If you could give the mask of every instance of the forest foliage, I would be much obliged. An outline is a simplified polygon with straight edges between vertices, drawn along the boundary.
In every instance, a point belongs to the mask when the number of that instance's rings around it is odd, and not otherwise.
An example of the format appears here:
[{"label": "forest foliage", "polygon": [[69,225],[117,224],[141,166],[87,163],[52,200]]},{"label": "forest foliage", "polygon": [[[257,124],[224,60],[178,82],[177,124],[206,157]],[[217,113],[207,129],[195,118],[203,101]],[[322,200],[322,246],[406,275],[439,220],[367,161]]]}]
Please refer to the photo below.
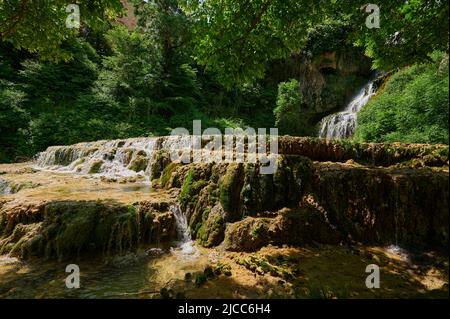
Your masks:
[{"label": "forest foliage", "polygon": [[[125,14],[120,1],[79,1],[82,21],[80,29],[69,29],[65,27],[67,1],[0,0],[0,162],[29,157],[51,145],[69,144],[83,141],[167,134],[175,127],[191,127],[193,119],[201,119],[204,127],[279,127],[281,134],[302,135],[315,135],[314,123],[331,110],[319,108],[324,104],[336,103],[335,107],[340,107],[368,75],[347,72],[344,65],[340,73],[323,65],[331,63],[323,58],[323,53],[339,51],[356,61],[353,56],[364,53],[372,60],[372,68],[393,74],[358,119],[359,126],[356,138],[361,141],[395,141],[448,143],[448,73],[448,37],[441,36],[448,33],[448,2],[423,0],[402,1],[380,0],[380,29],[368,29],[365,25],[364,1],[266,0],[243,1],[235,0],[170,0],[132,1],[135,8],[136,28],[130,29],[118,22],[117,17]],[[308,78],[303,77],[316,65],[320,74]]]},{"label": "forest foliage", "polygon": [[415,64],[399,71],[391,76],[378,96],[371,99],[362,111],[358,115],[358,125],[355,139],[359,141],[386,142],[441,143],[448,144],[449,136],[449,73],[448,56],[437,52],[433,57],[433,63]]}]

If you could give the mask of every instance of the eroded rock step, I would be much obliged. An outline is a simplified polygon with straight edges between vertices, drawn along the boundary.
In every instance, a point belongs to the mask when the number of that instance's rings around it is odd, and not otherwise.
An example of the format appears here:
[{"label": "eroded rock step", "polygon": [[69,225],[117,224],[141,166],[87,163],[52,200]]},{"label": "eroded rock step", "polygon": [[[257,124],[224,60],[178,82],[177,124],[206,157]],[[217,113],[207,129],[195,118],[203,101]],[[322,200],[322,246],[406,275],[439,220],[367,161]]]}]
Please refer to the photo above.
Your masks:
[{"label": "eroded rock step", "polygon": [[176,240],[176,225],[173,213],[169,208],[174,203],[160,202],[141,202],[128,205],[119,203],[100,201],[54,201],[23,204],[19,203],[3,203],[0,212],[0,231],[2,235],[0,242],[0,255],[7,254],[24,258],[35,256],[40,257],[64,259],[84,252],[119,253],[135,249],[140,244],[156,244]]},{"label": "eroded rock step", "polygon": [[[168,139],[162,138],[140,139],[95,142],[63,147],[54,147],[39,156],[41,160],[58,168],[75,167],[100,156],[108,169],[119,163],[131,163],[139,157],[151,158],[145,172],[150,169],[153,180],[151,187],[143,183],[143,178],[125,175],[125,179],[108,178],[96,179],[88,172],[84,175],[56,173],[31,169],[29,164],[1,165],[0,169],[3,189],[15,185],[26,185],[0,197],[0,252],[25,257],[32,255],[59,258],[88,251],[117,252],[133,249],[141,243],[150,243],[176,239],[173,214],[166,207],[170,204],[179,204],[186,215],[192,236],[204,247],[220,246],[229,251],[254,251],[268,244],[301,246],[305,245],[355,243],[409,246],[444,249],[448,248],[448,146],[413,145],[353,144],[306,138],[279,137],[281,154],[278,159],[276,174],[261,176],[259,164],[181,164],[171,162],[167,154]],[[184,142],[172,142],[177,147],[182,147]],[[132,146],[134,151],[124,151]],[[103,151],[108,150],[109,158]],[[127,158],[121,156],[130,153]]]},{"label": "eroded rock step", "polygon": [[[54,146],[37,155],[36,165],[41,168],[84,174],[95,174],[112,178],[137,175],[146,176],[151,179],[158,178],[162,168],[170,162],[169,152],[176,150],[185,150],[190,148],[191,136],[169,136],[165,137],[137,138],[122,140],[102,141],[83,143],[67,146]],[[395,165],[413,167],[437,167],[448,166],[448,145],[404,144],[399,143],[385,144],[367,143],[359,144],[346,141],[333,141],[316,138],[281,136],[278,140],[278,154],[304,156],[316,161],[344,162],[350,160],[363,165],[378,166],[390,166]],[[201,145],[205,146],[213,137],[203,136]],[[241,141],[235,140],[233,145],[242,144],[245,150],[247,147],[247,140]],[[266,143],[267,150],[270,150],[270,143]],[[225,145],[224,140],[221,145]]]},{"label": "eroded rock step", "polygon": [[222,243],[225,249],[237,251],[254,251],[268,244],[283,245],[301,245],[315,243],[337,244],[343,242],[361,242],[367,244],[396,244],[406,246],[448,248],[448,169],[381,167],[366,167],[353,164],[316,162],[302,156],[281,156],[278,162],[278,171],[273,175],[260,175],[258,164],[199,164],[181,165],[172,163],[165,168],[159,180],[160,188],[180,188],[179,200],[188,217],[193,236],[208,248]]}]

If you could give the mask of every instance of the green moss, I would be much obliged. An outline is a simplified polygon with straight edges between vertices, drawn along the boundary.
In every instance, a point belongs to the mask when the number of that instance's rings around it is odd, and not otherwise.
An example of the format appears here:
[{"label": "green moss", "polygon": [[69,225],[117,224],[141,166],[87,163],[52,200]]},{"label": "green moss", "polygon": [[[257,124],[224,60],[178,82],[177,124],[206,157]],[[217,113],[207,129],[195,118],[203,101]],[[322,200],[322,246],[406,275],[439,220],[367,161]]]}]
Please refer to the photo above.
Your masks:
[{"label": "green moss", "polygon": [[88,248],[89,244],[95,245],[95,240],[94,236],[95,232],[95,227],[97,223],[99,211],[99,207],[96,205],[91,205],[77,206],[69,204],[61,205],[52,205],[47,208],[47,213],[55,222],[59,222],[60,226],[58,227],[56,236],[54,240],[56,248],[56,253],[59,258],[62,258],[66,255],[74,253],[78,254],[83,249]]},{"label": "green moss", "polygon": [[84,157],[81,158],[75,161],[76,162],[72,165],[75,167],[82,164],[86,161],[86,158]]},{"label": "green moss", "polygon": [[202,225],[202,223],[200,222],[198,223],[197,223],[193,229],[195,230],[193,232],[196,236],[197,239],[199,235],[198,236],[201,227]]},{"label": "green moss", "polygon": [[205,274],[200,274],[196,276],[195,283],[196,286],[199,287],[205,283],[206,283],[207,279],[207,276],[206,278]]},{"label": "green moss", "polygon": [[254,240],[260,239],[261,238],[265,236],[267,236],[268,229],[268,225],[265,223],[256,223],[251,230],[251,235]]},{"label": "green moss", "polygon": [[223,211],[219,204],[215,204],[218,205],[211,209],[208,208],[203,211],[202,222],[199,222],[196,226],[196,238],[199,242],[199,243],[205,247],[211,247],[219,245],[223,241],[225,230],[225,223],[224,219],[222,215]]},{"label": "green moss", "polygon": [[194,182],[192,185],[192,190],[193,194],[198,194],[204,187],[208,185],[208,182],[207,182],[203,180],[201,180]]},{"label": "green moss", "polygon": [[205,224],[202,223],[200,227],[197,232],[197,239],[200,240],[201,245],[202,244],[206,243],[208,239],[208,235],[206,231],[207,231]]},{"label": "green moss", "polygon": [[24,181],[26,182],[12,183],[10,185],[10,192],[14,194],[15,193],[17,193],[22,190],[27,189],[31,189],[40,186],[40,184],[36,184],[30,181]]},{"label": "green moss", "polygon": [[[171,162],[170,158],[170,154],[165,150],[159,150],[154,153],[152,159],[151,174],[152,178],[160,178],[165,169]],[[166,177],[170,178],[170,174]]]},{"label": "green moss", "polygon": [[206,181],[202,180],[195,181],[195,171],[192,167],[188,172],[182,186],[180,194],[178,198],[181,204],[184,206],[191,202],[195,202],[198,197],[198,195],[203,188],[208,184]]},{"label": "green moss", "polygon": [[444,157],[448,159],[449,155],[449,148],[447,145],[446,147],[438,148],[436,152],[437,155]]},{"label": "green moss", "polygon": [[220,192],[219,196],[219,200],[221,204],[225,211],[231,213],[230,220],[234,220],[238,218],[240,203],[240,197],[241,189],[243,185],[243,181],[244,173],[243,165],[239,164],[230,164],[228,167],[226,172],[220,182],[219,188]]},{"label": "green moss", "polygon": [[192,167],[188,172],[182,186],[180,194],[178,198],[181,204],[184,206],[189,202],[190,198],[190,194],[192,185],[194,181],[194,170]]},{"label": "green moss", "polygon": [[206,221],[208,217],[211,210],[210,208],[206,208],[203,212],[202,217],[202,221]]},{"label": "green moss", "polygon": [[145,171],[147,167],[148,163],[148,158],[142,155],[137,155],[131,162],[128,167],[128,169],[129,169],[136,172]]},{"label": "green moss", "polygon": [[48,258],[56,258],[60,260],[78,255],[83,252],[95,251],[112,252],[122,252],[136,247],[140,238],[140,222],[151,223],[153,219],[145,221],[146,215],[139,219],[137,209],[133,206],[108,205],[102,202],[56,202],[48,204],[45,208],[43,221],[27,224],[17,224],[9,236],[2,240],[1,251],[25,258],[29,256],[44,256]]},{"label": "green moss", "polygon": [[341,146],[344,151],[345,155],[353,157],[354,152],[355,154],[356,143],[355,143],[348,139],[340,139],[342,140],[337,140],[336,143]]},{"label": "green moss", "polygon": [[97,160],[99,161],[94,161],[91,165],[88,173],[90,174],[94,174],[99,173],[102,166],[104,162],[101,160]]},{"label": "green moss", "polygon": [[170,180],[172,174],[180,164],[178,163],[172,162],[167,165],[163,171],[163,172],[160,178],[160,185],[165,188]]},{"label": "green moss", "polygon": [[95,225],[94,220],[95,216],[92,212],[88,211],[86,212],[81,212],[76,216],[67,216],[70,214],[63,215],[64,223],[65,227],[59,232],[56,238],[56,243],[58,257],[63,255],[72,251],[76,251],[77,253],[87,245],[89,241],[94,225]]}]

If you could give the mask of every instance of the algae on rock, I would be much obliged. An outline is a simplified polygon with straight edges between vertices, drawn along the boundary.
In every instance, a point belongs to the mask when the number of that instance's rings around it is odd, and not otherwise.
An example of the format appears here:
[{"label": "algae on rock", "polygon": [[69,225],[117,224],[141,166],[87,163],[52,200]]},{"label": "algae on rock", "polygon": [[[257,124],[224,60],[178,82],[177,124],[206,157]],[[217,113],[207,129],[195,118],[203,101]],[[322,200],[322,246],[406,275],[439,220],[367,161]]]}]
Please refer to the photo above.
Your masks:
[{"label": "algae on rock", "polygon": [[134,205],[126,205],[96,201],[62,201],[58,202],[42,203],[25,207],[19,206],[3,208],[0,212],[0,254],[8,253],[25,258],[33,256],[43,256],[49,258],[63,259],[83,253],[93,251],[108,253],[122,253],[137,248],[140,243],[157,243],[176,239],[175,219],[173,215],[168,209],[169,205],[157,205],[146,202]]}]

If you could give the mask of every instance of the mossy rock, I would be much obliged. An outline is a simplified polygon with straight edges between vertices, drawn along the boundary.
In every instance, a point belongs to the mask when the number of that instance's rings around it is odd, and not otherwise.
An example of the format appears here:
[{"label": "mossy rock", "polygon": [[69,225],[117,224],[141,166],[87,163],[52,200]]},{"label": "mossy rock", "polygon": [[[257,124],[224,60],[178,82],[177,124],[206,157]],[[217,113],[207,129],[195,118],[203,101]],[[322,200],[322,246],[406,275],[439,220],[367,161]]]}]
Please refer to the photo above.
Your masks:
[{"label": "mossy rock", "polygon": [[[151,177],[154,178],[159,178],[165,170],[165,169],[171,162],[170,155],[167,151],[163,150],[157,150],[153,156],[152,160],[151,173]],[[170,175],[165,177],[165,181],[164,185],[168,182],[168,178],[170,178]]]},{"label": "mossy rock", "polygon": [[203,285],[207,282],[208,279],[205,274],[198,274],[195,279],[195,283],[196,287],[199,287]]},{"label": "mossy rock", "polygon": [[61,260],[78,256],[83,253],[93,252],[110,253],[123,253],[135,249],[139,243],[155,243],[172,241],[176,237],[174,213],[168,211],[166,205],[148,205],[144,203],[135,206],[129,205],[112,204],[99,201],[62,201],[46,203],[41,207],[32,207],[33,215],[26,211],[13,219],[3,212],[0,216],[0,249],[3,253],[7,253],[24,258],[35,256]]},{"label": "mossy rock", "polygon": [[99,173],[104,163],[102,160],[96,160],[90,164],[89,172],[87,173],[91,174],[95,174]]},{"label": "mossy rock", "polygon": [[200,191],[208,185],[207,181],[201,179],[196,181],[196,172],[193,166],[188,172],[184,180],[179,197],[178,198],[180,202],[184,207],[191,202],[195,202],[198,197]]},{"label": "mossy rock", "polygon": [[234,163],[229,165],[224,176],[221,179],[219,183],[219,188],[220,192],[219,196],[219,200],[225,212],[224,218],[226,222],[238,221],[241,217],[241,192],[244,180],[244,168],[243,164],[239,163],[239,164]]},{"label": "mossy rock", "polygon": [[310,208],[285,209],[278,211],[276,218],[270,218],[262,217],[258,218],[248,217],[238,222],[228,225],[225,233],[224,244],[224,249],[232,251],[255,251],[269,244],[278,245],[292,245],[299,246],[316,242],[331,244],[338,244],[341,239],[341,235],[325,218],[321,212]]},{"label": "mossy rock", "polygon": [[219,245],[223,241],[225,232],[226,225],[223,217],[224,213],[223,209],[219,202],[211,211],[207,210],[204,211],[208,213],[203,217],[203,221],[197,231],[197,237],[200,241],[201,244],[205,247],[211,247]]},{"label": "mossy rock", "polygon": [[128,169],[136,172],[145,171],[147,167],[149,161],[147,157],[142,155],[136,155],[131,161],[128,167]]},{"label": "mossy rock", "polygon": [[255,251],[270,243],[269,229],[271,220],[267,218],[256,218],[248,217],[243,220],[228,225],[226,229],[224,241],[224,249],[231,251]]}]

